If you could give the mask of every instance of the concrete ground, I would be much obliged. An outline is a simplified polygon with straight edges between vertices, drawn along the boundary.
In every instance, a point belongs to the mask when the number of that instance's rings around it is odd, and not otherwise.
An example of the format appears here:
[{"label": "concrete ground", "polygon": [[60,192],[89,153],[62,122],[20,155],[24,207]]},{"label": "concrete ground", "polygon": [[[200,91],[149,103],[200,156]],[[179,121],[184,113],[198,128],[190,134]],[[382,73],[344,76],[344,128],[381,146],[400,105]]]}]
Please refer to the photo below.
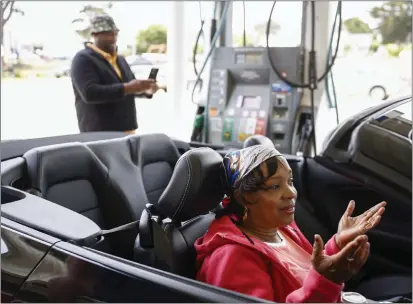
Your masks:
[{"label": "concrete ground", "polygon": [[[43,137],[78,133],[78,129],[72,88],[70,78],[34,78],[29,80],[9,79],[3,79],[1,85],[1,140]],[[173,118],[171,114],[173,109],[166,93],[160,91],[151,99],[136,99],[137,113],[140,133],[161,132],[173,135],[174,127]],[[185,104],[183,121],[191,126],[196,107],[189,101]],[[191,131],[187,131],[181,136],[188,137]]]}]

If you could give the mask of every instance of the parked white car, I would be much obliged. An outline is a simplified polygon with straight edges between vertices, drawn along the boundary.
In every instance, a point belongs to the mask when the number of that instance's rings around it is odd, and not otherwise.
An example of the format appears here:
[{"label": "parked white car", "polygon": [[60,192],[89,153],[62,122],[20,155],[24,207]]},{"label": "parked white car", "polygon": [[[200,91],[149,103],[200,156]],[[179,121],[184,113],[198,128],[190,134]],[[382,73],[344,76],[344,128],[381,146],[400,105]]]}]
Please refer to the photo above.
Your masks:
[{"label": "parked white car", "polygon": [[139,55],[134,55],[126,57],[126,60],[130,66],[132,71],[137,79],[147,79],[152,68],[159,68],[159,73],[158,71],[157,79],[158,83],[162,84],[162,85],[166,84],[166,69],[164,64],[155,64],[151,61]]}]

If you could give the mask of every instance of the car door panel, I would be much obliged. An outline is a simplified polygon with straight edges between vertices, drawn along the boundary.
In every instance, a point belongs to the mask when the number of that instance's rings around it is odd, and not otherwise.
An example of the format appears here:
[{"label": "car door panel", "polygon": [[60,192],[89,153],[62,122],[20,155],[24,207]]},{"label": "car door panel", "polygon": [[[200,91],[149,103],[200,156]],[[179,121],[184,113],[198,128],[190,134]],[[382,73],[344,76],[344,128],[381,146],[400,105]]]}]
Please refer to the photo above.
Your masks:
[{"label": "car door panel", "polygon": [[19,301],[42,302],[64,302],[68,303],[89,302],[153,303],[172,302],[178,303],[197,302],[255,302],[259,300],[206,285],[199,287],[199,283],[126,260],[107,254],[92,250],[85,249],[72,244],[61,242],[54,246],[25,282],[16,297]]},{"label": "car door panel", "polygon": [[1,239],[2,243],[1,266],[2,302],[9,302],[13,300],[15,295],[20,287],[28,276],[44,257],[54,242],[58,241],[53,238],[43,237],[43,234],[34,232],[31,236],[15,229],[19,225],[6,219],[2,218]]},{"label": "car door panel", "polygon": [[5,161],[1,162],[1,184],[3,185],[12,186],[19,189],[23,189],[27,183],[26,163],[24,158],[18,157]]},{"label": "car door panel", "polygon": [[308,198],[311,202],[314,209],[314,216],[320,220],[328,229],[335,232],[339,221],[347,206],[350,200],[354,199],[357,205],[353,215],[358,215],[383,200],[387,201],[386,211],[379,225],[368,233],[371,244],[371,257],[366,265],[367,269],[371,264],[371,271],[383,273],[389,271],[411,272],[411,262],[412,247],[411,238],[412,232],[411,228],[412,218],[412,214],[411,203],[407,204],[405,200],[401,200],[396,198],[387,191],[381,191],[373,187],[364,184],[358,180],[347,177],[344,170],[338,173],[320,164],[312,158],[307,161],[306,187]]}]

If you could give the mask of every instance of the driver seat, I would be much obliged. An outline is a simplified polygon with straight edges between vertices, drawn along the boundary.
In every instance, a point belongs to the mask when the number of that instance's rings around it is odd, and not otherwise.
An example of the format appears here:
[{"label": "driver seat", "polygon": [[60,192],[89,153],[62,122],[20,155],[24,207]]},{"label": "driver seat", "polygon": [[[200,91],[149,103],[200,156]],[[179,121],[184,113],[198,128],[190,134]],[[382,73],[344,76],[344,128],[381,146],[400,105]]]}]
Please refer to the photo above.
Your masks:
[{"label": "driver seat", "polygon": [[143,252],[150,251],[152,260],[149,264],[155,268],[191,278],[195,278],[196,271],[195,266],[196,252],[194,246],[195,240],[204,235],[215,216],[211,210],[219,205],[224,196],[226,181],[223,160],[219,153],[209,148],[197,148],[184,153],[177,163],[170,181],[167,187],[156,204],[148,204],[142,214],[140,222],[140,233],[135,243],[135,260],[139,261]]}]

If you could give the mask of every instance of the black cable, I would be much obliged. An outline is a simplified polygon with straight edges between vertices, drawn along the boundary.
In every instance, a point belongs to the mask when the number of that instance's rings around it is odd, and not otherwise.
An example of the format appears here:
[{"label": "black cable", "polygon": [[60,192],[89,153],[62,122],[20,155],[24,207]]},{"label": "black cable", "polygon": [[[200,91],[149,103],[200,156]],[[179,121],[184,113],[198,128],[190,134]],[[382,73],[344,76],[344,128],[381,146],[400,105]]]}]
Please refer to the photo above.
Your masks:
[{"label": "black cable", "polygon": [[303,82],[305,81],[305,69],[306,59],[305,40],[307,32],[307,28],[306,26],[307,20],[308,2],[304,0],[302,9],[303,11],[302,17],[301,36],[301,40],[299,60],[298,73],[300,81]]},{"label": "black cable", "polygon": [[[268,58],[272,69],[281,80],[292,87],[299,88],[309,88],[311,84],[307,83],[296,83],[283,76],[277,68],[274,63],[269,49],[269,35],[272,16],[274,9],[275,5],[277,1],[274,1],[272,6],[267,24],[266,33],[266,46]],[[341,38],[342,20],[341,11],[340,13],[339,34],[335,51],[331,63],[326,70],[322,75],[322,76],[317,79],[317,82],[321,82],[326,76],[330,71],[335,62],[338,53],[340,38]],[[343,1],[338,1],[338,5],[341,7]],[[315,16],[312,17],[315,18]]]},{"label": "black cable", "polygon": [[309,62],[309,83],[296,83],[283,76],[280,72],[276,67],[271,56],[269,46],[269,34],[272,16],[275,5],[277,1],[274,1],[272,6],[267,24],[266,33],[266,45],[267,55],[271,66],[273,70],[280,79],[292,87],[299,88],[306,88],[310,89],[311,109],[312,117],[311,121],[311,125],[313,137],[313,141],[314,153],[317,154],[316,144],[315,119],[315,107],[314,105],[315,101],[314,92],[317,88],[317,84],[322,81],[329,73],[335,63],[336,58],[338,53],[340,38],[342,22],[341,7],[341,1],[337,2],[340,9],[340,13],[339,32],[338,39],[334,55],[331,62],[320,78],[317,78],[316,63],[315,38],[315,22],[316,18],[315,11],[315,2],[311,0],[311,12],[312,16],[311,29],[311,48]]},{"label": "black cable", "polygon": [[311,27],[311,47],[309,63],[310,93],[311,109],[312,117],[311,121],[313,138],[313,142],[314,154],[317,155],[315,124],[315,108],[314,104],[315,102],[315,98],[314,94],[317,87],[317,77],[316,64],[315,41],[315,30],[316,32],[315,23],[316,18],[315,13],[315,1],[311,1],[311,12],[312,16]]},{"label": "black cable", "polygon": [[196,65],[196,57],[198,50],[199,42],[202,35],[203,37],[204,33],[203,28],[205,21],[203,20],[201,20],[201,27],[199,31],[198,32],[195,44],[193,51],[193,66],[195,74],[197,77],[199,74]]},{"label": "black cable", "polygon": [[[193,55],[192,60],[194,72],[197,78],[199,74],[196,65],[196,56],[198,51],[199,43],[201,37],[204,37],[204,33],[203,28],[205,21],[203,18],[201,1],[199,1],[199,10],[201,26],[199,31],[198,32],[195,44],[193,51]],[[202,89],[203,82],[201,78],[198,84],[200,88],[199,90],[203,90]]]},{"label": "black cable", "polygon": [[246,47],[246,14],[245,1],[242,1],[243,5],[243,47]]}]

